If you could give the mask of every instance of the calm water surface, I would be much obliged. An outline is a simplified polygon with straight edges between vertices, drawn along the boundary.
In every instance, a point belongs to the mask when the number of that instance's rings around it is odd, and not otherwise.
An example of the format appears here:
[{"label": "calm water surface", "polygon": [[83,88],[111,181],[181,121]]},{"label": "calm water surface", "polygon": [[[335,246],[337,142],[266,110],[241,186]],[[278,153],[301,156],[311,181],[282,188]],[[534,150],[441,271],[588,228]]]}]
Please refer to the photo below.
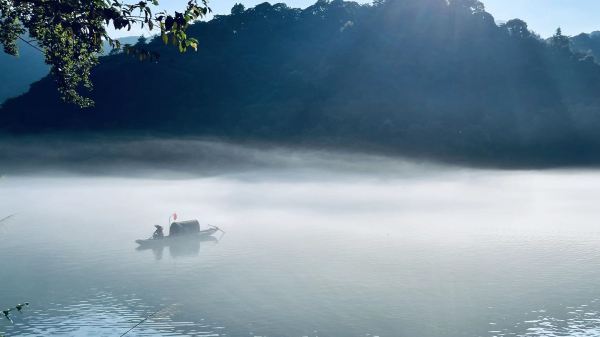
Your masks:
[{"label": "calm water surface", "polygon": [[[0,306],[7,306],[26,301],[33,303],[23,315],[14,314],[14,324],[0,320],[0,330],[8,336],[119,336],[142,318],[158,310],[163,310],[128,336],[220,336],[327,337],[378,336],[383,337],[599,336],[600,328],[600,172],[506,172],[448,169],[418,174],[377,175],[368,173],[318,172],[290,172],[282,171],[258,171],[190,179],[147,179],[72,177],[5,177],[0,180],[0,215],[18,214],[0,225]],[[183,218],[192,218],[224,228],[227,234],[215,240],[139,252],[133,240],[151,235],[154,224],[164,224],[174,210]]]}]

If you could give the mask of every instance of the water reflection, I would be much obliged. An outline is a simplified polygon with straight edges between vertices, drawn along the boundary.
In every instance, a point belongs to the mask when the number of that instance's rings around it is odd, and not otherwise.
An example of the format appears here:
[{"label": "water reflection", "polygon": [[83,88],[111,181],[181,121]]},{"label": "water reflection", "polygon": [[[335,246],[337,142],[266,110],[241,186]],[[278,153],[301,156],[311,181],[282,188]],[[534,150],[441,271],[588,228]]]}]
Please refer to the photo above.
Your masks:
[{"label": "water reflection", "polygon": [[[34,303],[31,309],[22,315],[15,315],[15,324],[11,325],[0,326],[7,336],[17,336],[24,337],[45,336],[62,337],[85,336],[109,337],[119,336],[134,326],[157,309],[143,304],[141,300],[133,296],[117,298],[110,293],[100,292],[95,297],[66,305],[61,303],[50,303],[47,308],[36,308]],[[178,306],[163,304],[164,310],[160,310],[157,314],[138,326],[126,335],[131,337],[182,336],[226,336],[223,327],[214,326],[204,323],[197,323],[185,321],[178,321],[172,318],[178,314]]]},{"label": "water reflection", "polygon": [[169,253],[172,258],[190,257],[199,256],[201,245],[216,244],[219,242],[223,235],[218,238],[212,236],[196,237],[198,236],[182,237],[174,239],[157,241],[151,245],[143,245],[136,248],[137,251],[144,251],[151,250],[156,260],[161,260],[163,257],[164,251],[168,246]]}]

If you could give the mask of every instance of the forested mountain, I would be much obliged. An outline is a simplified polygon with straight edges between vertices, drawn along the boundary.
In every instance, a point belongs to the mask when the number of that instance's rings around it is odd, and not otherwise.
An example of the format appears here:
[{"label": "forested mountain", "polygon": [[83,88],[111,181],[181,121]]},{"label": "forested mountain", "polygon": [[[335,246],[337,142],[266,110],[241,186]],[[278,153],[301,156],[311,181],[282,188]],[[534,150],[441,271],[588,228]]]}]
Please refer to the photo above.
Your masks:
[{"label": "forested mountain", "polygon": [[597,63],[600,63],[600,32],[596,31],[589,34],[583,33],[580,34],[571,38],[571,49],[576,52],[587,55],[593,56],[596,60]]},{"label": "forested mountain", "polygon": [[[15,57],[0,51],[0,78],[2,81],[2,85],[0,85],[0,104],[9,98],[14,97],[27,92],[32,83],[41,79],[49,73],[49,66],[45,64],[44,57],[41,52],[21,41],[18,42],[19,50],[19,56]],[[127,37],[119,40],[123,43],[135,43],[138,37]],[[104,51],[110,51],[110,47],[106,43]]]},{"label": "forested mountain", "polygon": [[160,63],[141,62],[127,55],[105,56],[93,75],[95,108],[83,110],[60,102],[51,78],[47,78],[33,85],[29,93],[6,102],[0,113],[3,132],[28,133],[47,131],[111,131],[123,133],[168,134],[223,137],[229,139],[336,146],[367,149],[414,156],[426,156],[445,160],[474,161],[487,164],[530,165],[600,164],[600,67],[592,59],[570,51],[568,38],[559,34],[547,42],[530,33],[525,22],[514,19],[498,27],[479,1],[471,0],[381,0],[370,6],[350,2],[322,0],[304,10],[264,3],[248,10],[237,4],[230,15],[215,17],[212,21],[195,24],[188,33],[201,41],[198,53],[179,54],[156,39],[147,48],[161,53]]},{"label": "forested mountain", "polygon": [[0,51],[0,78],[2,81],[2,85],[0,85],[0,103],[11,97],[26,93],[32,83],[39,80],[49,73],[49,68],[44,62],[43,55],[38,51],[20,41],[18,43],[20,53],[18,58]]}]

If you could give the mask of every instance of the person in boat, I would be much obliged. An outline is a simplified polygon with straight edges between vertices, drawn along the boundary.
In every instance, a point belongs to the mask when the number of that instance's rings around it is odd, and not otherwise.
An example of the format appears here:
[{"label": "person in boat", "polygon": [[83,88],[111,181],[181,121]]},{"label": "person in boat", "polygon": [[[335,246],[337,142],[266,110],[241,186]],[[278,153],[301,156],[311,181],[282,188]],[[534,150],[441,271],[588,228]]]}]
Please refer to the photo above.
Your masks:
[{"label": "person in boat", "polygon": [[156,229],[154,233],[153,234],[153,239],[160,239],[164,238],[164,236],[163,227],[159,225],[155,225]]}]

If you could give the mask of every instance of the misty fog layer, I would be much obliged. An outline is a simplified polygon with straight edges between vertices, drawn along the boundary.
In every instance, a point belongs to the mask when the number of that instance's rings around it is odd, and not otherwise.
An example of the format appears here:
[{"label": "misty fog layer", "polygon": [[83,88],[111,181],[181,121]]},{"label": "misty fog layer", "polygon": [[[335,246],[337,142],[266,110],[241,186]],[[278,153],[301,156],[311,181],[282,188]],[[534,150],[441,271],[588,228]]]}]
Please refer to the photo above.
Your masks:
[{"label": "misty fog layer", "polygon": [[257,143],[230,143],[214,140],[186,138],[113,137],[88,135],[79,137],[59,136],[0,138],[0,175],[76,174],[114,176],[159,176],[165,178],[175,178],[242,173],[270,170],[276,176],[281,168],[291,172],[309,174],[314,171],[318,171],[322,174],[335,174],[339,170],[349,173],[369,173],[374,175],[405,174],[414,174],[418,172],[426,172],[439,166],[430,162],[422,162],[380,155],[330,149],[317,149],[305,147],[279,146]]},{"label": "misty fog layer", "polygon": [[[139,337],[227,336],[336,337],[361,336],[402,337],[458,337],[594,335],[600,330],[596,317],[600,314],[600,302],[597,290],[600,232],[597,225],[600,176],[597,172],[546,172],[455,169],[414,165],[384,176],[320,163],[338,160],[301,158],[284,167],[176,179],[73,176],[6,176],[0,180],[0,215],[17,213],[0,227],[1,282],[0,298],[9,303],[32,302],[30,309],[23,315],[15,315],[16,325],[0,325],[8,335],[73,337],[118,335],[153,310],[171,308],[136,332]],[[150,236],[156,224],[166,224],[173,211],[182,219],[198,219],[202,225],[218,225],[227,232],[218,240],[151,250],[137,250],[134,240]],[[369,157],[353,157],[352,165],[372,167]],[[272,152],[260,160],[271,162]]]}]

